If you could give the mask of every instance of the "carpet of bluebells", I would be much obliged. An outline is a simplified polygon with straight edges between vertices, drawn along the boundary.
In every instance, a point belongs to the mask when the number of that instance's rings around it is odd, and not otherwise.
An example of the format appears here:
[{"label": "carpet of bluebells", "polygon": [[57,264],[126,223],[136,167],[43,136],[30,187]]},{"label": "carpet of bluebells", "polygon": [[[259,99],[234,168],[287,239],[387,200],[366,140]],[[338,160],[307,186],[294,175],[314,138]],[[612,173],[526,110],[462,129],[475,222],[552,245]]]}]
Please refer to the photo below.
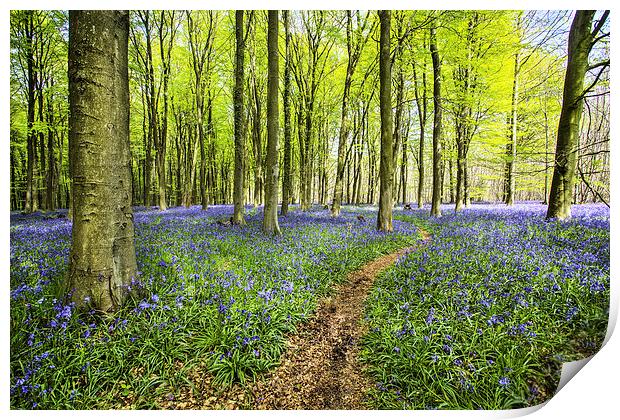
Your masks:
[{"label": "carpet of bluebells", "polygon": [[551,397],[557,385],[561,363],[590,356],[601,347],[606,331],[609,308],[610,265],[609,208],[598,205],[573,206],[573,219],[567,222],[544,221],[546,206],[534,204],[519,204],[510,209],[503,206],[475,205],[457,215],[448,207],[443,207],[444,217],[431,219],[426,211],[397,212],[396,218],[424,226],[432,234],[432,240],[426,247],[404,257],[377,279],[369,299],[365,317],[369,327],[362,354],[377,382],[373,394],[375,404],[381,408],[448,409],[503,409],[535,405]]},{"label": "carpet of bluebells", "polygon": [[[347,273],[378,256],[415,243],[421,237],[415,226],[407,221],[395,221],[395,234],[387,235],[375,232],[375,212],[357,208],[346,209],[339,218],[331,218],[327,210],[293,211],[280,219],[283,236],[275,238],[261,233],[262,210],[248,208],[247,226],[220,226],[215,221],[226,220],[232,213],[232,206],[214,206],[208,210],[176,208],[164,212],[142,208],[135,211],[137,257],[140,274],[128,287],[132,294],[122,309],[113,315],[77,311],[64,287],[71,237],[71,222],[65,218],[39,214],[30,215],[12,214],[10,228],[10,351],[10,403],[12,408],[114,408],[122,405],[138,408],[157,408],[158,397],[174,394],[188,379],[191,370],[204,365],[212,375],[214,383],[224,386],[253,377],[277,364],[285,345],[284,336],[313,312],[318,298],[329,292],[334,283],[345,279]],[[364,222],[356,218],[361,212],[367,216]]]}]

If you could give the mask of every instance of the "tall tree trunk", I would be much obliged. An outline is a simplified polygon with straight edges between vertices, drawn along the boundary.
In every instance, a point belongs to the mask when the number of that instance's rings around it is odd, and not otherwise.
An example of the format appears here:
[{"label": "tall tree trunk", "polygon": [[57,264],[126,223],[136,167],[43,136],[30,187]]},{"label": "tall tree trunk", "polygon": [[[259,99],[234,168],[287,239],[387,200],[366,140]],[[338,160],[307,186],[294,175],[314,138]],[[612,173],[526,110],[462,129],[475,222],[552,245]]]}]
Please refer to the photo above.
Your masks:
[{"label": "tall tree trunk", "polygon": [[595,12],[590,10],[577,10],[570,29],[568,44],[568,60],[564,84],[562,107],[558,128],[554,171],[550,190],[549,203],[546,217],[562,220],[571,217],[571,208],[576,160],[576,148],[583,105],[584,79],[589,66],[588,57],[593,41],[593,35],[591,31],[592,22]]},{"label": "tall tree trunk", "polygon": [[208,206],[208,202],[206,188],[206,162],[205,143],[204,122],[204,100],[203,93],[200,88],[196,95],[198,115],[198,139],[200,151],[199,188],[200,188],[201,206],[202,210],[207,210]]},{"label": "tall tree trunk", "polygon": [[[505,183],[506,189],[505,200],[505,204],[509,206],[514,205],[515,187],[514,166],[515,168],[517,141],[517,112],[519,93],[519,81],[520,59],[520,49],[515,54],[513,77],[513,85],[511,101],[511,115],[509,119],[509,141],[506,148],[506,179]],[[520,31],[520,15],[517,22],[517,31]]]},{"label": "tall tree trunk", "polygon": [[[48,163],[47,165],[48,169],[46,183],[46,208],[50,211],[55,210],[56,177],[57,179],[56,165],[54,151],[54,141],[55,135],[54,124],[53,109],[50,98],[48,98],[47,105],[47,159]],[[52,79],[51,85],[53,85],[53,81]]]},{"label": "tall tree trunk", "polygon": [[[45,131],[41,128],[38,133],[39,141],[39,156],[40,170],[39,175],[37,178],[38,201],[42,209],[49,210],[45,199],[44,190],[44,180],[47,179],[46,157],[45,148]],[[38,122],[41,127],[45,126],[43,87],[43,74],[39,71],[39,83],[37,95],[38,109]]]},{"label": "tall tree trunk", "polygon": [[403,205],[406,204],[408,196],[407,195],[407,185],[408,163],[408,157],[407,150],[408,146],[409,126],[408,122],[406,132],[403,138],[402,148],[401,165],[401,181],[400,185],[401,191],[401,201]]},{"label": "tall tree trunk", "polygon": [[470,206],[470,190],[469,185],[471,184],[469,183],[470,177],[469,179],[468,162],[467,158],[466,156],[463,162],[463,198],[464,204],[466,208]]},{"label": "tall tree trunk", "polygon": [[338,147],[336,176],[335,180],[333,201],[331,211],[331,216],[338,216],[340,213],[340,209],[342,201],[343,191],[343,183],[346,152],[346,147],[349,129],[348,126],[348,106],[350,89],[357,61],[357,55],[353,55],[358,51],[353,49],[352,40],[352,16],[351,11],[347,10],[347,43],[348,59],[342,99],[341,118]]},{"label": "tall tree trunk", "polygon": [[[402,139],[402,123],[404,107],[404,78],[402,70],[402,62],[398,67],[398,87],[394,120],[393,143],[392,141],[393,147],[392,155],[393,159],[392,166],[392,171],[394,174],[394,168],[396,168],[398,158],[398,154]],[[393,189],[392,196],[398,198],[396,181],[396,177],[392,174],[392,185]]]},{"label": "tall tree trunk", "polygon": [[74,214],[68,281],[68,287],[73,290],[72,298],[77,306],[90,306],[103,311],[114,310],[120,306],[127,291],[126,287],[137,274],[134,240],[134,229],[131,202],[132,192],[130,166],[129,121],[128,46],[129,18],[128,12],[114,11],[70,11],[69,48],[69,93],[70,115],[69,123],[70,143],[76,157],[73,174]]},{"label": "tall tree trunk", "polygon": [[290,47],[291,36],[289,18],[289,11],[283,10],[283,16],[285,31],[285,58],[284,81],[283,103],[284,113],[284,148],[283,167],[281,215],[285,217],[288,213],[288,208],[290,200],[290,196],[292,191],[291,178],[291,109],[290,111],[291,104],[290,100],[291,94],[291,73],[290,62],[291,58]]},{"label": "tall tree trunk", "polygon": [[418,208],[422,208],[424,204],[423,196],[424,180],[425,167],[424,160],[425,138],[425,129],[426,125],[428,104],[426,74],[426,62],[425,59],[422,69],[422,91],[421,96],[418,87],[418,80],[415,63],[413,64],[414,88],[414,92],[417,106],[420,131],[419,139],[418,162],[418,179],[417,202]]},{"label": "tall tree trunk", "polygon": [[391,11],[387,10],[379,11],[380,27],[380,50],[379,55],[380,77],[380,99],[381,133],[380,172],[380,185],[379,206],[377,218],[377,228],[379,231],[390,232],[393,230],[392,221],[392,209],[393,205],[392,198],[393,164],[393,144],[392,137],[393,133],[392,120],[391,95],[391,74],[390,41]]},{"label": "tall tree trunk", "polygon": [[304,133],[302,146],[304,150],[304,160],[300,163],[303,167],[304,173],[300,181],[302,185],[301,208],[304,211],[309,210],[312,204],[312,160],[311,148],[312,130],[312,115],[314,111],[314,102],[312,97],[308,94],[305,100],[306,107],[304,117]]},{"label": "tall tree trunk", "polygon": [[549,129],[548,116],[546,106],[546,97],[545,100],[545,108],[543,112],[544,116],[545,138],[545,172],[544,191],[543,204],[548,204],[549,179],[549,175],[548,171],[549,167]]},{"label": "tall tree trunk", "polygon": [[[262,129],[262,105],[261,96],[259,93],[255,74],[252,77],[252,87],[254,103],[252,120],[253,124],[252,136],[253,142],[254,166],[254,194],[253,201],[254,207],[258,207],[262,202],[263,180]],[[255,68],[253,64],[252,68]]]},{"label": "tall tree trunk", "polygon": [[449,170],[449,187],[450,199],[450,203],[452,203],[455,201],[454,188],[453,161],[452,156],[450,156],[448,160]]},{"label": "tall tree trunk", "polygon": [[458,212],[462,210],[464,199],[464,183],[463,181],[465,177],[465,161],[463,148],[463,144],[462,140],[457,140],[457,158],[456,189],[455,208],[455,212]]},{"label": "tall tree trunk", "polygon": [[27,62],[27,165],[25,213],[31,213],[38,210],[38,203],[36,187],[36,172],[35,152],[36,136],[34,130],[35,108],[35,85],[37,74],[35,67],[34,46],[34,24],[33,15],[34,11],[26,11],[25,25]]},{"label": "tall tree trunk", "polygon": [[267,108],[267,145],[265,191],[265,201],[263,223],[263,231],[268,234],[280,234],[277,211],[278,199],[278,147],[279,125],[278,93],[279,75],[278,27],[278,10],[268,10],[268,32],[267,36],[268,56]]},{"label": "tall tree trunk", "polygon": [[[15,211],[18,207],[18,202],[16,175],[16,163],[17,165],[15,154],[15,148],[11,144],[9,148],[10,156],[10,201],[10,209]],[[13,130],[11,130],[11,134],[13,137]]]},{"label": "tall tree trunk", "polygon": [[145,148],[145,156],[143,174],[143,185],[144,205],[147,207],[151,206],[152,202],[151,188],[152,178],[151,170],[152,154],[151,148],[152,142],[152,129],[150,123],[147,127],[147,134],[144,138],[145,142],[144,146]]},{"label": "tall tree trunk", "polygon": [[307,177],[306,172],[306,163],[305,165],[306,158],[304,134],[303,101],[299,100],[297,115],[297,129],[299,149],[299,182],[298,184],[300,208],[304,211],[305,197],[305,188],[306,184],[305,179]]},{"label": "tall tree trunk", "polygon": [[441,201],[441,162],[442,158],[441,141],[442,117],[441,92],[441,64],[439,54],[436,43],[436,22],[434,22],[430,29],[430,49],[433,66],[434,83],[433,84],[433,101],[434,107],[433,130],[433,178],[431,208],[431,215],[437,217],[441,217],[441,211],[440,207]]},{"label": "tall tree trunk", "polygon": [[234,140],[235,144],[233,200],[234,204],[233,224],[245,225],[244,212],[244,147],[244,111],[243,107],[244,103],[243,93],[244,75],[244,47],[243,19],[244,11],[238,9],[235,13],[236,31],[236,54],[234,98]]},{"label": "tall tree trunk", "polygon": [[[156,145],[156,160],[158,176],[159,206],[160,210],[167,210],[166,177],[166,167],[165,169],[167,147],[168,109],[169,86],[171,52],[174,42],[175,31],[174,24],[174,11],[170,12],[160,11],[160,23],[158,28],[160,49],[160,56],[163,69],[162,73],[163,97],[164,102],[161,119],[161,125],[159,129],[158,141]],[[164,27],[166,24],[165,13],[170,13],[169,31],[167,45],[165,41]]]}]

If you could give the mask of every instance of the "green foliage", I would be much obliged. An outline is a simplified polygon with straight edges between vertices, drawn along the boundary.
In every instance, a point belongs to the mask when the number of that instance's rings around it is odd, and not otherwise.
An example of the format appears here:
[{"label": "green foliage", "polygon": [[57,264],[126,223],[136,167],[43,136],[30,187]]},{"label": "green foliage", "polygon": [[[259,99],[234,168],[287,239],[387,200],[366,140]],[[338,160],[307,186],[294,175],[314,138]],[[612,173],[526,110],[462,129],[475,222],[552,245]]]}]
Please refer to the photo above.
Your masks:
[{"label": "green foliage", "polygon": [[345,280],[346,274],[373,258],[411,244],[417,239],[416,228],[397,221],[393,235],[377,234],[373,221],[361,223],[355,217],[362,211],[370,221],[373,213],[362,210],[346,211],[338,219],[321,210],[306,212],[294,211],[280,221],[284,234],[279,238],[266,237],[261,230],[262,212],[247,216],[248,226],[222,227],[214,222],[233,211],[230,207],[214,207],[203,213],[199,208],[170,210],[164,213],[151,210],[136,212],[136,246],[140,277],[128,286],[128,302],[115,314],[76,313],[63,288],[70,240],[70,222],[62,219],[45,219],[40,216],[15,216],[11,236],[11,407],[16,408],[156,408],[159,400],[170,393],[177,394],[193,374],[210,374],[219,388],[246,382],[279,363],[286,344],[284,337],[312,315],[318,298],[331,292],[333,284]]},{"label": "green foliage", "polygon": [[398,217],[427,225],[433,237],[427,247],[409,255],[383,274],[376,283],[370,297],[366,317],[370,331],[364,339],[363,359],[368,362],[377,385],[373,392],[374,400],[379,408],[452,409],[507,409],[539,404],[554,395],[562,362],[575,360],[592,355],[602,344],[606,330],[609,306],[609,226],[605,216],[579,216],[570,224],[543,222],[543,206],[523,206],[512,212],[491,208],[468,211],[460,216],[447,215],[439,221],[420,215]]}]

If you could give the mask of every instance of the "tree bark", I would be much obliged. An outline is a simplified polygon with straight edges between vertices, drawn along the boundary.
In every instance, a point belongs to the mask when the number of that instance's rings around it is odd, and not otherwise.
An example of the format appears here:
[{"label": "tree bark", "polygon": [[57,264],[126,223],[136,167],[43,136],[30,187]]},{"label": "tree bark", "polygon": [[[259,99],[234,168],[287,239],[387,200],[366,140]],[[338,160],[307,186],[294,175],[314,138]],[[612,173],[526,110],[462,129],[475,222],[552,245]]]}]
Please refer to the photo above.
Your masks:
[{"label": "tree bark", "polygon": [[441,90],[441,64],[438,50],[436,44],[436,22],[434,22],[430,29],[430,49],[433,66],[434,83],[433,84],[433,101],[434,107],[433,130],[433,179],[431,207],[431,216],[440,217],[441,213],[440,205],[441,203],[441,162],[442,158],[441,141],[442,119]]},{"label": "tree bark", "polygon": [[70,106],[69,129],[71,147],[75,153],[73,180],[74,216],[68,282],[76,306],[91,306],[103,311],[112,311],[120,306],[127,291],[126,286],[137,274],[134,244],[134,228],[131,201],[131,185],[129,135],[128,33],[129,29],[129,16],[127,11],[70,11],[69,50],[69,102]]},{"label": "tree bark", "polygon": [[576,147],[578,141],[579,129],[583,106],[584,80],[588,67],[588,57],[593,41],[593,35],[591,31],[592,22],[595,12],[591,10],[577,10],[570,29],[568,43],[568,58],[564,86],[562,106],[558,128],[554,171],[550,190],[549,203],[546,217],[563,220],[571,217],[571,208],[577,152]]},{"label": "tree bark", "polygon": [[390,232],[393,230],[392,221],[392,209],[393,205],[392,198],[393,164],[393,136],[391,98],[391,71],[390,44],[391,10],[379,11],[380,27],[380,51],[379,55],[380,77],[380,99],[381,133],[380,176],[380,185],[379,206],[377,218],[377,228],[379,231]]},{"label": "tree bark", "polygon": [[417,85],[419,81],[417,75],[415,62],[413,65],[414,87],[414,92],[417,106],[420,131],[419,139],[418,162],[418,179],[417,202],[418,208],[422,208],[424,204],[423,194],[425,165],[424,164],[425,134],[425,129],[427,118],[428,100],[427,93],[426,70],[426,63],[425,60],[422,69],[422,93],[421,96]]},{"label": "tree bark", "polygon": [[285,31],[285,59],[284,82],[283,102],[284,114],[284,148],[283,167],[281,215],[285,217],[288,213],[288,208],[292,189],[291,180],[291,111],[290,109],[291,105],[290,101],[291,93],[291,74],[290,61],[291,57],[290,50],[290,37],[291,39],[289,16],[289,11],[283,10],[283,16]]},{"label": "tree bark", "polygon": [[[517,127],[519,88],[520,58],[520,49],[516,49],[515,56],[513,74],[513,85],[511,101],[511,114],[509,118],[509,141],[506,148],[506,175],[505,186],[506,190],[505,197],[505,204],[509,206],[514,206],[515,190],[516,184],[515,182],[514,171],[516,160],[517,136]],[[521,14],[517,19],[517,32],[520,33],[521,19]]]},{"label": "tree bark", "polygon": [[34,132],[35,106],[35,91],[36,75],[34,51],[34,30],[33,11],[26,11],[26,15],[24,24],[25,28],[26,43],[27,79],[27,165],[25,213],[31,213],[38,210],[38,201],[36,187],[36,156],[35,152],[36,136]]},{"label": "tree bark", "polygon": [[[392,140],[393,147],[392,156],[393,156],[392,171],[394,174],[394,168],[396,168],[398,157],[399,148],[401,147],[401,139],[402,123],[404,107],[403,98],[404,100],[404,78],[402,68],[402,62],[398,67],[398,87],[394,120],[393,142]],[[396,177],[392,174],[393,197],[398,198],[396,184]]]},{"label": "tree bark", "polygon": [[264,201],[262,200],[264,187],[263,176],[263,156],[262,133],[262,115],[261,96],[258,89],[256,77],[254,73],[255,63],[251,63],[252,83],[252,94],[254,102],[254,106],[252,108],[253,113],[252,122],[252,131],[254,166],[254,194],[253,201],[254,207],[258,207]]},{"label": "tree bark", "polygon": [[244,120],[244,111],[243,107],[244,101],[243,95],[244,73],[244,52],[245,46],[243,28],[243,10],[237,10],[235,14],[236,30],[236,56],[234,98],[234,139],[235,143],[233,201],[234,203],[233,224],[245,225],[244,212]]},{"label": "tree bark", "polygon": [[[54,152],[54,143],[55,135],[54,124],[53,109],[50,98],[48,98],[47,103],[47,157],[48,167],[46,183],[46,206],[47,210],[52,211],[56,208],[55,201],[57,170]],[[53,85],[53,80],[50,84]]]},{"label": "tree bark", "polygon": [[278,202],[278,148],[279,126],[278,86],[279,82],[278,20],[278,10],[268,10],[268,32],[267,36],[268,58],[267,106],[267,146],[266,167],[265,200],[263,223],[263,231],[268,234],[280,235],[280,230],[278,223],[278,214],[277,210]]}]

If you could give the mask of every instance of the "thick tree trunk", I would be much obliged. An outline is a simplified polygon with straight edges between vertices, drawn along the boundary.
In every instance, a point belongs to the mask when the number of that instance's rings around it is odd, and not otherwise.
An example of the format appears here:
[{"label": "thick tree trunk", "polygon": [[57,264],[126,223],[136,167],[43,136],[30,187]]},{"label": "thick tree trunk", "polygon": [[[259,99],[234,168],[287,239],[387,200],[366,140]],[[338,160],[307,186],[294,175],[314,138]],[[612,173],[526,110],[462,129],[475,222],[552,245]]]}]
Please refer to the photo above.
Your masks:
[{"label": "thick tree trunk", "polygon": [[237,10],[235,14],[236,28],[236,54],[234,98],[234,140],[235,144],[233,200],[234,204],[233,224],[245,225],[244,212],[244,124],[243,94],[244,72],[244,47],[243,20],[244,10]]},{"label": "thick tree trunk", "polygon": [[69,265],[68,285],[77,306],[91,306],[103,311],[114,310],[120,306],[127,291],[126,287],[137,274],[134,244],[134,229],[131,202],[131,185],[129,137],[128,33],[129,29],[129,12],[113,11],[70,11],[69,50],[69,91],[70,115],[69,124],[70,142],[75,158],[73,178],[74,212],[72,243]]},{"label": "thick tree trunk", "polygon": [[265,200],[263,223],[263,231],[268,234],[280,234],[277,211],[278,199],[278,147],[279,125],[278,93],[279,75],[278,24],[278,10],[269,10],[268,15],[268,32],[267,36],[268,56],[267,113],[267,148],[266,165]]},{"label": "thick tree trunk", "polygon": [[379,231],[390,232],[393,230],[392,221],[392,209],[393,205],[392,198],[393,164],[393,142],[392,137],[393,133],[392,120],[391,95],[391,73],[390,42],[391,12],[390,10],[379,11],[380,27],[380,51],[379,56],[380,78],[380,99],[381,133],[380,174],[380,185],[379,206],[377,220],[377,228]]},{"label": "thick tree trunk", "polygon": [[433,66],[434,81],[433,86],[433,100],[434,108],[433,131],[433,179],[431,207],[431,215],[437,217],[441,217],[441,211],[440,207],[441,201],[441,162],[442,158],[441,141],[442,119],[441,90],[441,64],[438,50],[436,44],[436,23],[434,22],[430,30],[430,49]]},{"label": "thick tree trunk", "polygon": [[576,162],[578,137],[583,105],[584,78],[588,68],[588,58],[593,40],[591,30],[592,22],[595,12],[590,10],[577,10],[570,29],[568,44],[568,60],[564,84],[562,107],[558,129],[554,171],[550,190],[549,203],[546,217],[562,220],[571,217],[571,208]]}]

